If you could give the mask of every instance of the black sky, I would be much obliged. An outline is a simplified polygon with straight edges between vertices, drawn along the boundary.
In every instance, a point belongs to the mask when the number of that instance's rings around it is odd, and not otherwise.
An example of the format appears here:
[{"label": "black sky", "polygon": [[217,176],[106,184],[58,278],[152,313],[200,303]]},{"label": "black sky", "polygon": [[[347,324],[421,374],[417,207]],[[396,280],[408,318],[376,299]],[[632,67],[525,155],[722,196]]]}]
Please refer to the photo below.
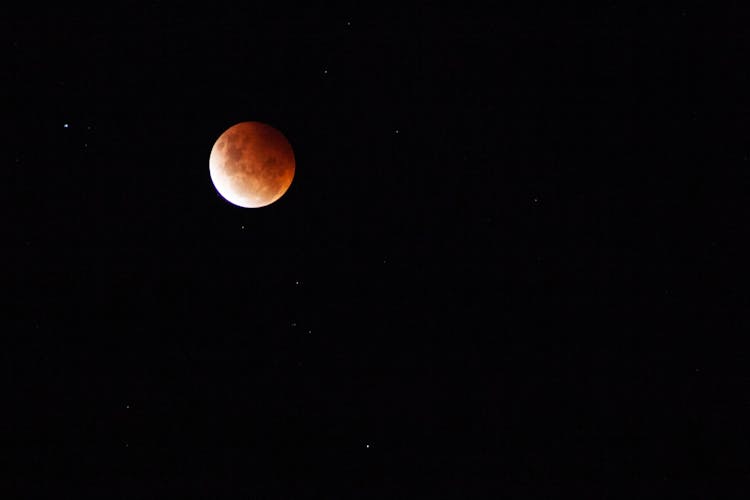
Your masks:
[{"label": "black sky", "polygon": [[[480,498],[505,493],[521,499],[573,485],[600,499],[615,491],[660,492],[686,487],[702,493],[747,477],[750,436],[745,428],[750,394],[746,312],[747,190],[750,171],[747,8],[739,6],[710,12],[698,2],[642,10],[612,2],[592,11],[563,7],[446,8],[423,2],[395,8],[258,6],[188,9],[155,2],[144,8],[83,10],[30,8],[1,20],[4,51],[3,283],[7,296],[2,313],[3,463],[23,497],[51,490],[113,498],[216,497]],[[264,209],[242,209],[224,202],[210,183],[207,159],[214,140],[230,125],[253,119],[282,130],[296,151],[296,178],[284,198]]]}]

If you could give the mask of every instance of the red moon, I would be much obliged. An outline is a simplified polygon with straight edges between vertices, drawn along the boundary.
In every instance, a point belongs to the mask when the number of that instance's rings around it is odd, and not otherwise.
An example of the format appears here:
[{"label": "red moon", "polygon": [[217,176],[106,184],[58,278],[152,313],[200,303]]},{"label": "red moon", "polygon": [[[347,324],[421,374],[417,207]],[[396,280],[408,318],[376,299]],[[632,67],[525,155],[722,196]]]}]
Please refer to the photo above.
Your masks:
[{"label": "red moon", "polygon": [[295,173],[295,160],[293,151],[285,136],[274,128],[262,122],[240,122],[222,133],[214,144],[210,154],[209,163],[210,176],[215,187],[221,196],[232,204],[247,208],[257,208],[269,205],[283,196],[291,184]]}]

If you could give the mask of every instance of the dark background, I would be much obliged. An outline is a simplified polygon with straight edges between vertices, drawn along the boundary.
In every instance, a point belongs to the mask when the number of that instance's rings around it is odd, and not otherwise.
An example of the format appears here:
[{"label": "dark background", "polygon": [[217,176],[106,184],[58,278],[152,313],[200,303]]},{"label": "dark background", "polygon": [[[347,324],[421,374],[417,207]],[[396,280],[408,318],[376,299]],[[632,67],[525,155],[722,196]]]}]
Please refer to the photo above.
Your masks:
[{"label": "dark background", "polygon": [[[611,2],[596,9],[529,7],[448,8],[423,1],[388,10],[373,7],[203,6],[194,10],[153,2],[146,7],[84,9],[32,7],[1,20],[3,49],[2,285],[7,298],[2,303],[2,464],[11,485],[26,496],[55,490],[110,498],[223,497],[476,498],[503,493],[522,498],[575,486],[582,498],[605,498],[624,490],[665,493],[684,486],[705,495],[750,475],[747,259],[750,98],[748,11],[739,4],[719,12],[697,2],[639,9]],[[298,170],[285,197],[263,209],[242,209],[224,202],[210,183],[207,158],[214,141],[228,126],[252,119],[281,129],[295,149]]]}]

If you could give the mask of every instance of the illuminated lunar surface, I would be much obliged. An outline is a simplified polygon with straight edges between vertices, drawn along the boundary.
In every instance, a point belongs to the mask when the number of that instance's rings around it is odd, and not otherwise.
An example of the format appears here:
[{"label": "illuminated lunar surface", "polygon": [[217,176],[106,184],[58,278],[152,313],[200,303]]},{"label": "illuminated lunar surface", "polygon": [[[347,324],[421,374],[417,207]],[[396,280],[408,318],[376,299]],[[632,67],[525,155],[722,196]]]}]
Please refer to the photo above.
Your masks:
[{"label": "illuminated lunar surface", "polygon": [[259,122],[242,122],[231,127],[221,134],[213,146],[209,160],[210,176],[215,187],[221,196],[232,204],[247,208],[257,208],[269,205],[282,197],[292,183],[295,171],[295,160],[293,151],[289,143],[282,133],[270,126]]}]

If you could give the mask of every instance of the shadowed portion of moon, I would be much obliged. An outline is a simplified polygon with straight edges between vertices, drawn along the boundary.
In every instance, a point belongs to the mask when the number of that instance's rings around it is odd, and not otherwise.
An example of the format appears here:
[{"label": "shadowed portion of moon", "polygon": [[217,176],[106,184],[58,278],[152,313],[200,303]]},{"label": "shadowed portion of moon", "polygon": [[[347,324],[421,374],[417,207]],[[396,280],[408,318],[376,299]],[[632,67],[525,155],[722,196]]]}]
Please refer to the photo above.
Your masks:
[{"label": "shadowed portion of moon", "polygon": [[227,129],[217,140],[212,149],[209,160],[209,168],[212,181],[220,195],[232,204],[247,208],[256,208],[266,206],[280,199],[291,185],[295,171],[295,160],[293,150],[283,134],[271,126],[258,122],[241,122]]}]

